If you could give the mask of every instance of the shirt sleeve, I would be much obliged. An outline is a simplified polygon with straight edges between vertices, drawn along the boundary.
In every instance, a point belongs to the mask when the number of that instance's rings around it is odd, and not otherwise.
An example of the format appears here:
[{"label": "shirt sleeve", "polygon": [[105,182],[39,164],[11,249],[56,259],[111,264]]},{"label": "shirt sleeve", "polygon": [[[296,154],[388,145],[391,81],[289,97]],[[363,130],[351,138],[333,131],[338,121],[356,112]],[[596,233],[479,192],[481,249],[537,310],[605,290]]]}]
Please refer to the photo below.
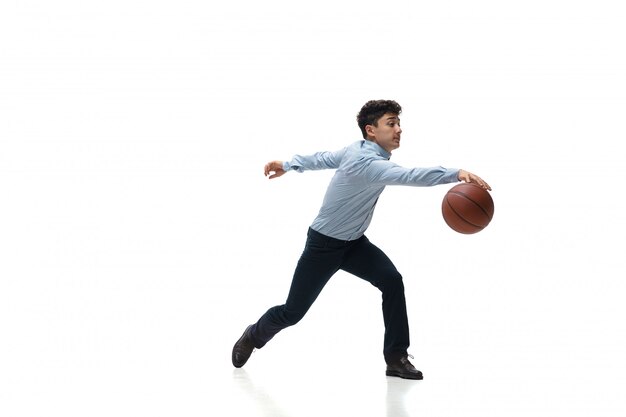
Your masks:
[{"label": "shirt sleeve", "polygon": [[283,162],[283,169],[286,171],[293,170],[300,173],[309,170],[334,169],[338,168],[341,161],[346,152],[346,148],[332,152],[331,151],[319,152],[309,155],[296,155],[289,161]]},{"label": "shirt sleeve", "polygon": [[372,184],[383,185],[429,186],[457,182],[459,169],[453,168],[446,168],[439,166],[435,167],[415,168],[405,168],[389,161],[374,161],[369,166],[367,172],[368,179]]}]

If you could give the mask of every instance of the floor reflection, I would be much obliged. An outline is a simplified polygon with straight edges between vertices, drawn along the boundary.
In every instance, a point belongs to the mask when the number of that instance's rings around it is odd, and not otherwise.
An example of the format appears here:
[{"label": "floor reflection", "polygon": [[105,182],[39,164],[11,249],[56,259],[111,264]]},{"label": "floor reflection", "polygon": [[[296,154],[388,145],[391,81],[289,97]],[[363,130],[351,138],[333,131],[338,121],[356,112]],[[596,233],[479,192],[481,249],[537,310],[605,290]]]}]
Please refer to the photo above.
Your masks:
[{"label": "floor reflection", "polygon": [[255,403],[257,409],[260,413],[260,415],[270,417],[288,417],[293,416],[282,409],[281,407],[267,391],[261,386],[253,383],[246,370],[242,368],[238,368],[233,370],[233,376],[235,383],[241,391]]},{"label": "floor reflection", "polygon": [[[380,416],[383,403],[386,417],[411,417],[410,411],[407,406],[410,402],[410,393],[419,382],[392,377],[386,377],[386,387],[378,381],[366,388],[355,385],[354,381],[350,380],[340,383],[338,387],[333,387],[344,391],[343,398],[358,403],[339,403],[336,396],[334,402],[327,395],[326,389],[320,387],[320,381],[312,386],[302,386],[299,393],[308,392],[307,396],[301,398],[302,402],[295,403],[288,401],[287,408],[292,407],[298,408],[298,413],[293,408],[289,411],[277,401],[277,397],[270,394],[271,389],[266,389],[262,383],[254,382],[245,369],[240,368],[233,371],[233,379],[237,390],[245,401],[251,402],[257,415],[268,417],[289,417],[319,414],[331,414],[335,411],[363,410],[363,407],[371,407],[372,414],[366,414]],[[328,398],[329,402],[319,401],[312,405],[308,400],[312,390],[324,398]],[[300,404],[308,403],[307,409],[300,409]]]},{"label": "floor reflection", "polygon": [[409,392],[419,383],[416,381],[403,379],[395,377],[387,377],[386,409],[386,417],[410,417],[410,414],[407,408],[407,404],[409,396]]}]

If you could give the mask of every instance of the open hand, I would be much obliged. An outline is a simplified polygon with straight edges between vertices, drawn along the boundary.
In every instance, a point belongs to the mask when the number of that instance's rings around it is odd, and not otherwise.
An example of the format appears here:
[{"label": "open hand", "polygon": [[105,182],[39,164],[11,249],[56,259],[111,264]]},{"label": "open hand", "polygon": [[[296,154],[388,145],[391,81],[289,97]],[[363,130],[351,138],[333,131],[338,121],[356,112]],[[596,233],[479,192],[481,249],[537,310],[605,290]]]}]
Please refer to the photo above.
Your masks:
[{"label": "open hand", "polygon": [[482,188],[486,190],[491,190],[491,188],[483,179],[476,175],[465,170],[461,169],[458,174],[458,179],[467,183],[472,183],[476,184]]}]

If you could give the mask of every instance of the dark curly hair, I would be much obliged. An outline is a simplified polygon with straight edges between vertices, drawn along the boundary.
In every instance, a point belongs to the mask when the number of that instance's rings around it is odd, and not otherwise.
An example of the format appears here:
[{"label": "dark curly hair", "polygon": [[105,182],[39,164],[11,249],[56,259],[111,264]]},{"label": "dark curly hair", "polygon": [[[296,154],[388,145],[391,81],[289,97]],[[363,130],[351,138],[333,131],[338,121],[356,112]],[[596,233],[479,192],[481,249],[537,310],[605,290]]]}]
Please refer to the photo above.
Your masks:
[{"label": "dark curly hair", "polygon": [[396,101],[390,100],[370,100],[363,106],[357,116],[357,123],[363,134],[363,138],[367,138],[365,127],[367,125],[372,125],[377,126],[378,121],[384,114],[389,113],[399,116],[402,110],[401,106]]}]

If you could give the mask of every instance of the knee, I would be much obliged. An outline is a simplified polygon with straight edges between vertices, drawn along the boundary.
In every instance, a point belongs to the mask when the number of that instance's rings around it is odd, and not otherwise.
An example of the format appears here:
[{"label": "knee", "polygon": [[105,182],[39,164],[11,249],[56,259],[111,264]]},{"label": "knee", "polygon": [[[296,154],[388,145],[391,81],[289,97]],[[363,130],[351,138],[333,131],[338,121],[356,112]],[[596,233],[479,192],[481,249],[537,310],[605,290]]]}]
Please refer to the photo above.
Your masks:
[{"label": "knee", "polygon": [[404,292],[403,277],[398,271],[394,269],[395,270],[389,271],[385,274],[385,278],[382,281],[381,290],[384,292],[392,291],[393,292]]},{"label": "knee", "polygon": [[288,326],[292,326],[296,324],[303,318],[306,313],[306,311],[295,310],[293,309],[285,308],[282,315],[283,317],[283,322]]}]

